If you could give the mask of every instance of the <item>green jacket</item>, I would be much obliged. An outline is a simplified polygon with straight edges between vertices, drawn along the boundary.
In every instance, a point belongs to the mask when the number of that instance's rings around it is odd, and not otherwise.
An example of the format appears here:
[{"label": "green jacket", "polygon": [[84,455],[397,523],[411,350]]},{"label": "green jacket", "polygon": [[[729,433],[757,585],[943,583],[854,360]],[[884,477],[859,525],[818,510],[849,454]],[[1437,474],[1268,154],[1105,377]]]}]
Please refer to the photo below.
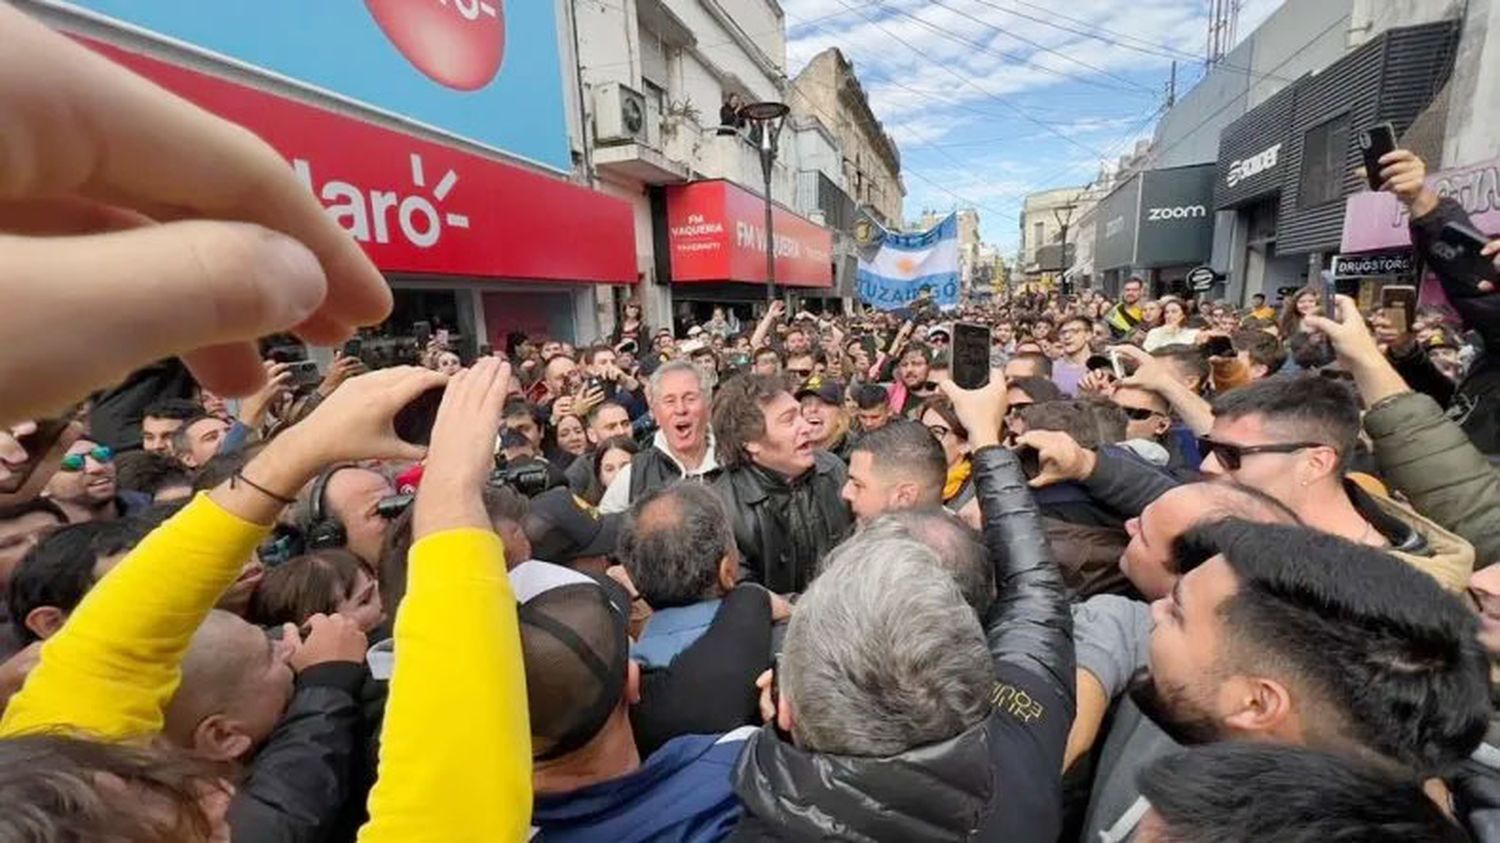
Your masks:
[{"label": "green jacket", "polygon": [[1404,493],[1418,511],[1471,543],[1476,551],[1475,569],[1500,561],[1500,472],[1490,465],[1457,424],[1446,418],[1436,402],[1424,394],[1410,391],[1385,399],[1365,414],[1364,426],[1373,443],[1383,479],[1394,489]]}]

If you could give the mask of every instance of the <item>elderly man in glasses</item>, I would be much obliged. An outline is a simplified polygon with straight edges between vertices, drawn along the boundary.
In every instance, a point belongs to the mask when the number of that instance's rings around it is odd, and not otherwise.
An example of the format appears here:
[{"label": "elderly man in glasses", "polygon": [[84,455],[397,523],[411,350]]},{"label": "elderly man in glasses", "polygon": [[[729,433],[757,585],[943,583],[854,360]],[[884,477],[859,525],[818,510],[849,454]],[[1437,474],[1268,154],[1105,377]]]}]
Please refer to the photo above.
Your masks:
[{"label": "elderly man in glasses", "polygon": [[112,519],[148,508],[151,504],[150,495],[118,489],[112,449],[106,446],[85,438],[74,442],[61,462],[57,471],[46,484],[43,494],[59,506],[67,515],[70,523]]}]

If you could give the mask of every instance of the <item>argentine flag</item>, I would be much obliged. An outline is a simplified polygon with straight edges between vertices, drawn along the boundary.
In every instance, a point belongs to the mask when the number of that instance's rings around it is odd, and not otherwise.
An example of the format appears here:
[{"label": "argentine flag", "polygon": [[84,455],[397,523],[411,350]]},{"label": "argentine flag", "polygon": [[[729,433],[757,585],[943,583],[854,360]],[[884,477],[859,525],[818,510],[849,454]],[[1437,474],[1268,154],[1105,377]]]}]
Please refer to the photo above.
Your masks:
[{"label": "argentine flag", "polygon": [[958,228],[956,214],[951,214],[930,231],[918,233],[885,232],[873,254],[860,256],[857,275],[860,297],[867,304],[880,310],[893,310],[905,307],[916,298],[923,287],[930,288],[935,302],[941,309],[958,305],[960,281],[959,270]]}]

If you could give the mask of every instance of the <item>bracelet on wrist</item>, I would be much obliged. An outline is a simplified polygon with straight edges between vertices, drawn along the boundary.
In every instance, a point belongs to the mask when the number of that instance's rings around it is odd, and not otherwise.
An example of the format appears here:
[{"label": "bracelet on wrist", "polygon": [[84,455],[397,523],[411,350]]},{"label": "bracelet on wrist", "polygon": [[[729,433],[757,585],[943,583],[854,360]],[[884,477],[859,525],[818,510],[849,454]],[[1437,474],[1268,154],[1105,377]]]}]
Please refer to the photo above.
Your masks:
[{"label": "bracelet on wrist", "polygon": [[241,472],[235,472],[229,479],[229,487],[233,489],[237,488],[237,484],[242,483],[246,486],[284,505],[294,505],[297,500],[276,493],[250,480]]}]

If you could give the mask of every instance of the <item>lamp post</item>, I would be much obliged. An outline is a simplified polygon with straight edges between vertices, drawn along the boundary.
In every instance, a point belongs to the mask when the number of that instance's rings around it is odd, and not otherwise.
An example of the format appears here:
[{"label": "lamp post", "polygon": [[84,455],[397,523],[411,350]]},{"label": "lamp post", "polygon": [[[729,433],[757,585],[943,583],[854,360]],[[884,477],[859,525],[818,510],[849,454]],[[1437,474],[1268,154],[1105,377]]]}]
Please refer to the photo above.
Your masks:
[{"label": "lamp post", "polygon": [[742,116],[759,130],[759,151],[764,183],[766,255],[767,269],[766,295],[768,308],[775,297],[775,252],[773,228],[772,179],[773,166],[778,150],[779,136],[790,108],[783,103],[777,102],[759,102],[744,106],[741,111]]}]

